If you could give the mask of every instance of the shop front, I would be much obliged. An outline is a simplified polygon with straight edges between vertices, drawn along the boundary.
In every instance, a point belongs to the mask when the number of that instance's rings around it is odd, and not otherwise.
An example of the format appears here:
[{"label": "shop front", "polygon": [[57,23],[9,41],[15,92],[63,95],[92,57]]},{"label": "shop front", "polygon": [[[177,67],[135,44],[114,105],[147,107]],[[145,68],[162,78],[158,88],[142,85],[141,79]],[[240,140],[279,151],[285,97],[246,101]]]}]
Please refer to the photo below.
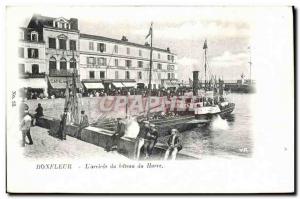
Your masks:
[{"label": "shop front", "polygon": [[48,97],[47,92],[47,83],[45,78],[44,77],[42,78],[31,78],[19,79],[20,95],[22,98],[33,99],[43,98]]},{"label": "shop front", "polygon": [[[60,97],[64,97],[65,95],[65,91],[68,83],[69,88],[72,88],[73,84],[73,80],[72,77],[48,77],[48,93],[50,96],[54,96],[55,98]],[[76,80],[76,84],[77,92],[78,92],[82,93],[83,89],[83,87],[79,80]]]}]

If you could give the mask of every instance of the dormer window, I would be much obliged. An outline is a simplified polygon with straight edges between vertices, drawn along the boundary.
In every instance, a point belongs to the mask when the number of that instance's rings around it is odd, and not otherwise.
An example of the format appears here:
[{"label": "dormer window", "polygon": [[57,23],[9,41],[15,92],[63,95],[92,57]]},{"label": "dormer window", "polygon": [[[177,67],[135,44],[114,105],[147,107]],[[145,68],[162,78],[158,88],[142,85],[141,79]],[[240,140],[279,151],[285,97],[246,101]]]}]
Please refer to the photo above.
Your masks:
[{"label": "dormer window", "polygon": [[37,43],[38,39],[38,33],[34,31],[32,32],[31,33],[31,41],[36,41]]},{"label": "dormer window", "polygon": [[68,21],[69,20],[67,20],[63,18],[57,18],[59,19],[55,19],[54,22],[54,27],[64,29],[70,29],[70,25]]}]

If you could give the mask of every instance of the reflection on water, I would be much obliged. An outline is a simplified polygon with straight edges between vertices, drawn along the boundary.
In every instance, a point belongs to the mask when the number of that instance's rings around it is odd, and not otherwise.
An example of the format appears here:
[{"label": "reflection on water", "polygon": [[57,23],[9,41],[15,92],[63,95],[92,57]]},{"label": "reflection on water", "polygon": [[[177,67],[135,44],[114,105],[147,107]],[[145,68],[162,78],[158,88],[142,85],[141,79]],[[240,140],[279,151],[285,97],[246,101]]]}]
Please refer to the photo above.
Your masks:
[{"label": "reflection on water", "polygon": [[231,94],[232,101],[236,104],[234,112],[230,116],[225,119],[219,117],[214,120],[210,125],[196,128],[192,130],[184,132],[183,131],[181,135],[184,148],[182,149],[185,151],[193,154],[201,158],[208,156],[238,156],[250,157],[253,149],[252,136],[251,130],[252,124],[252,119],[250,103],[251,99],[254,94]]}]

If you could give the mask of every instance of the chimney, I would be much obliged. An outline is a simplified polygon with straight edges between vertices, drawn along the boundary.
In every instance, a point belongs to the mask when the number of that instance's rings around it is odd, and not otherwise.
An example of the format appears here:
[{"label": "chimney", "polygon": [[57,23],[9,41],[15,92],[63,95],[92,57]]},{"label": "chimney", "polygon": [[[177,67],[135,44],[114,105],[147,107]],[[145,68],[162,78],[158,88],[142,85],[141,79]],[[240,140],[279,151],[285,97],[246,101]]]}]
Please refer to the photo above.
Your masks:
[{"label": "chimney", "polygon": [[193,71],[193,94],[196,95],[198,94],[199,84],[199,71]]},{"label": "chimney", "polygon": [[145,42],[145,46],[150,46],[148,42]]},{"label": "chimney", "polygon": [[125,37],[127,36],[122,36],[122,39],[120,40],[124,41],[128,41],[129,40]]},{"label": "chimney", "polygon": [[78,30],[78,19],[76,18],[70,18],[70,23],[71,29],[76,30]]}]

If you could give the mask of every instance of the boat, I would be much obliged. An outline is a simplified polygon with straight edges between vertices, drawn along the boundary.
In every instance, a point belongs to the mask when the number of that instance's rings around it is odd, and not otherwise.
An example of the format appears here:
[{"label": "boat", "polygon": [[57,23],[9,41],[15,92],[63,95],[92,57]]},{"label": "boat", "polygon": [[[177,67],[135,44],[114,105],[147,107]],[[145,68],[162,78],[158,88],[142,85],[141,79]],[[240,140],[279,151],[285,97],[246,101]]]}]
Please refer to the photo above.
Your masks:
[{"label": "boat", "polygon": [[234,103],[228,101],[224,95],[224,81],[219,78],[218,82],[216,79],[216,76],[212,76],[208,82],[207,83],[206,77],[207,79],[207,69],[208,65],[207,54],[208,45],[207,44],[207,40],[205,40],[203,48],[204,50],[204,63],[205,75],[204,88],[201,89],[196,92],[197,93],[196,98],[196,103],[194,103],[194,114],[196,119],[203,119],[210,120],[214,118],[214,116],[220,116],[224,119],[234,111],[235,105]]}]

